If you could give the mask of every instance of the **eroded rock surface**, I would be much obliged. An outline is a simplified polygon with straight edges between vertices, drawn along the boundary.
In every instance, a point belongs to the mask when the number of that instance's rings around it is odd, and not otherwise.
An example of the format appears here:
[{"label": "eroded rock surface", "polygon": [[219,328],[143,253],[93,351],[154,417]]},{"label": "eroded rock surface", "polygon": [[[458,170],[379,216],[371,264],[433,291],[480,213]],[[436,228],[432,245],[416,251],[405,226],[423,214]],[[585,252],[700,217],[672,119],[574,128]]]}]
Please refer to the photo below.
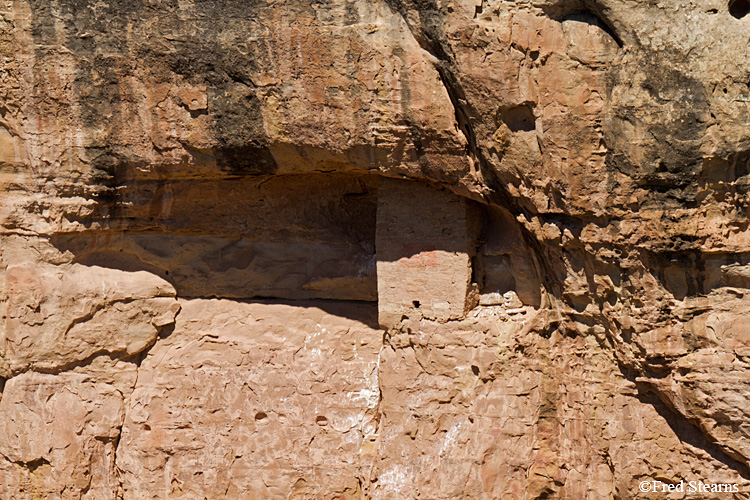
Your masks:
[{"label": "eroded rock surface", "polygon": [[659,498],[639,491],[640,481],[735,483],[744,499],[749,489],[750,255],[749,211],[750,137],[747,133],[750,66],[744,51],[750,32],[747,1],[666,1],[334,0],[316,1],[2,0],[0,15],[0,498],[544,499]]},{"label": "eroded rock surface", "polygon": [[165,494],[178,497],[274,498],[359,497],[370,482],[370,470],[377,450],[379,393],[378,368],[383,332],[370,326],[376,319],[375,307],[368,304],[335,304],[323,310],[314,304],[294,306],[270,303],[239,304],[231,300],[195,300],[184,302],[174,332],[149,351],[138,370],[138,382],[127,403],[126,417],[117,451],[117,466],[120,471],[125,498],[162,498]]}]

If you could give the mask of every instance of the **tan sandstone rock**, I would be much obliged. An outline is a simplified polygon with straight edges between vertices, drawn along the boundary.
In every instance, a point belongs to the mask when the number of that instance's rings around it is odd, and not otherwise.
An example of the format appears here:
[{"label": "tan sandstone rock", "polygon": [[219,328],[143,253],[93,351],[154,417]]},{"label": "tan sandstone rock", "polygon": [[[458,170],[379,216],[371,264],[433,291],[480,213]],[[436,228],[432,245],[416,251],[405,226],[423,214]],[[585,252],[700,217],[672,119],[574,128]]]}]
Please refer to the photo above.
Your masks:
[{"label": "tan sandstone rock", "polygon": [[[2,499],[280,498],[311,499],[583,499],[682,498],[686,495],[639,491],[641,481],[735,484],[735,499],[749,496],[748,402],[750,217],[750,63],[744,49],[750,36],[750,4],[743,0],[584,1],[420,0],[220,0],[2,0],[0,6],[0,495]],[[703,498],[728,498],[727,493],[701,492]]]}]

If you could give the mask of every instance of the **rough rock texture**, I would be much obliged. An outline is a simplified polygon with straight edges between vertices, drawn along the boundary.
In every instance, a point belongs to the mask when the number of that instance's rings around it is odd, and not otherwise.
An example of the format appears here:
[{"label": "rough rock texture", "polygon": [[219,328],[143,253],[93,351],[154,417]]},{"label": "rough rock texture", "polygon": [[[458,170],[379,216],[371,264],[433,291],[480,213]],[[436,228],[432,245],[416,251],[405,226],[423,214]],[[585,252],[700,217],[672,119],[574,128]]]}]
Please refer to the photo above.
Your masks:
[{"label": "rough rock texture", "polygon": [[363,485],[368,483],[376,446],[379,413],[378,364],[383,332],[364,323],[375,321],[374,307],[368,304],[334,304],[324,310],[312,304],[289,305],[274,303],[239,304],[230,300],[194,300],[185,302],[172,334],[152,348],[138,369],[138,381],[128,400],[117,459],[125,498],[163,498],[166,492],[173,497],[211,498],[216,496],[234,498],[301,498],[356,497],[362,494]]},{"label": "rough rock texture", "polygon": [[748,2],[580,0],[288,0],[0,0],[0,499],[64,498],[525,499],[682,498],[638,491],[640,481],[733,483],[737,493],[702,493],[701,498],[747,498],[750,493],[750,112]]}]

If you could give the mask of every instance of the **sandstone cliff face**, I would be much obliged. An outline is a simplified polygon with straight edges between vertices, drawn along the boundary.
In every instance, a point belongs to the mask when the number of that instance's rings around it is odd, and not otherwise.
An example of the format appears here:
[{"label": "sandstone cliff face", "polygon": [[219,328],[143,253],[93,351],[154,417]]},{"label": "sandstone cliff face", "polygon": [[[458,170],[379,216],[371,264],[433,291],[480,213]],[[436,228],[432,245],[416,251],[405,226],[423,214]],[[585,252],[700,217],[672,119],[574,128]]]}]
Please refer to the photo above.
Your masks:
[{"label": "sandstone cliff face", "polygon": [[745,49],[750,30],[744,0],[681,2],[438,0],[220,0],[2,0],[0,9],[0,498],[537,499],[682,498],[638,491],[640,481],[733,483],[739,493],[705,493],[700,498],[745,498],[750,490],[750,295],[749,167],[750,71]]}]

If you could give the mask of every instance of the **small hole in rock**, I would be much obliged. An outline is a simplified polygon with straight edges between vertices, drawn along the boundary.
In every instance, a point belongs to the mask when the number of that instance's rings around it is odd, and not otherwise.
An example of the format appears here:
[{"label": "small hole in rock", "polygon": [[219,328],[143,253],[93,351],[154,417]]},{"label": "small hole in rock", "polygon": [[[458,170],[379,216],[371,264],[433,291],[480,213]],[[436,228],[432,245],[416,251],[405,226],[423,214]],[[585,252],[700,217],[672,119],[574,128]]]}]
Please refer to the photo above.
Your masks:
[{"label": "small hole in rock", "polygon": [[315,422],[320,426],[324,426],[328,424],[328,420],[325,416],[319,415],[321,416],[317,416]]},{"label": "small hole in rock", "polygon": [[416,301],[412,301],[413,306],[416,308],[420,308],[420,301],[414,300]]},{"label": "small hole in rock", "polygon": [[480,372],[479,368],[476,365],[472,365],[471,367],[472,373],[476,376],[478,376]]},{"label": "small hole in rock", "polygon": [[267,414],[264,412],[258,412],[255,416],[255,420],[258,421],[267,418]]},{"label": "small hole in rock", "polygon": [[147,424],[144,425],[144,430],[149,431],[151,430],[151,426]]},{"label": "small hole in rock", "polygon": [[729,11],[732,16],[738,19],[745,17],[750,11],[750,0],[732,0],[729,4]]},{"label": "small hole in rock", "polygon": [[536,120],[530,104],[524,104],[506,108],[500,111],[500,118],[508,127],[512,132],[527,131],[531,131],[535,130],[535,122]]}]

